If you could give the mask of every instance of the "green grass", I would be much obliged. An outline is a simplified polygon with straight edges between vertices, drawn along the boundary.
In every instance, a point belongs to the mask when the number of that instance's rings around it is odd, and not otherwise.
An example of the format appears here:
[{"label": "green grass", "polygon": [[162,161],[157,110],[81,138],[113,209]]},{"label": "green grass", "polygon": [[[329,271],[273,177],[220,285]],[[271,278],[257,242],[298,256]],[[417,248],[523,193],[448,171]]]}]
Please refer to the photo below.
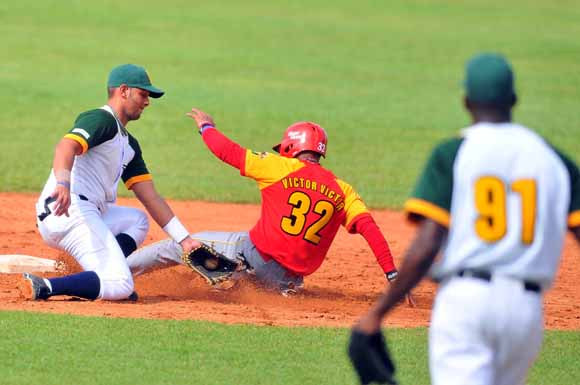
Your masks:
[{"label": "green grass", "polygon": [[[0,191],[39,192],[50,169],[55,144],[73,123],[77,114],[105,103],[105,81],[111,67],[129,61],[147,66],[154,83],[168,92],[164,98],[154,101],[141,120],[128,126],[140,142],[159,191],[168,198],[242,202],[259,202],[256,186],[210,155],[184,115],[193,105],[211,112],[223,132],[246,147],[265,151],[278,142],[285,127],[298,120],[313,120],[324,126],[330,134],[328,159],[323,163],[355,187],[370,206],[400,208],[433,144],[470,123],[460,104],[463,62],[479,51],[499,51],[509,56],[515,68],[520,102],[514,118],[535,129],[578,161],[580,78],[580,5],[579,1],[501,0],[472,1],[376,0],[346,1],[298,0],[290,2],[260,0],[195,2],[183,0],[151,1],[7,0],[0,2],[0,83],[2,112],[0,122]],[[357,383],[345,356],[346,329],[285,328],[226,326],[200,322],[104,319],[6,312],[0,312],[0,384],[340,384]],[[532,370],[529,384],[580,384],[579,332],[547,332],[542,355]],[[403,385],[428,384],[425,329],[397,329],[388,331]]]},{"label": "green grass", "polygon": [[[356,384],[356,378],[345,353],[348,333],[348,329],[320,328],[288,328],[220,325],[206,322],[115,319],[29,313],[23,312],[0,312],[0,329],[3,333],[0,348],[0,382],[4,385],[39,384],[51,385],[72,384],[175,384],[234,384],[241,385],[278,384],[317,385]],[[541,355],[531,372],[528,385],[576,385],[580,379],[579,355],[580,333],[548,331]],[[425,328],[411,329],[391,329],[386,332],[398,369],[398,377],[402,385],[429,384]]]},{"label": "green grass", "polygon": [[184,113],[196,105],[213,114],[220,128],[235,140],[255,150],[267,150],[278,141],[284,128],[296,120],[313,120],[326,127],[330,135],[327,166],[353,185],[372,207],[400,207],[431,148],[438,140],[455,133],[469,121],[460,104],[463,63],[470,55],[483,50],[502,51],[514,62],[521,105],[516,112],[516,119],[535,128],[580,161],[573,137],[578,137],[577,111],[580,98],[580,39],[580,4],[576,1],[455,1],[400,0],[387,2],[302,0],[289,2],[263,0],[192,2],[183,0],[137,1],[7,0],[0,4],[0,33],[4,56],[0,68],[2,116],[0,123],[2,161],[0,191],[39,191],[50,169],[54,146],[81,111],[105,104],[105,80],[111,67],[128,61],[146,65],[155,83],[167,91],[167,96],[154,102],[141,119],[128,127],[140,139],[146,160],[163,195],[173,198],[244,202],[259,202],[257,187],[217,160],[204,147]]}]

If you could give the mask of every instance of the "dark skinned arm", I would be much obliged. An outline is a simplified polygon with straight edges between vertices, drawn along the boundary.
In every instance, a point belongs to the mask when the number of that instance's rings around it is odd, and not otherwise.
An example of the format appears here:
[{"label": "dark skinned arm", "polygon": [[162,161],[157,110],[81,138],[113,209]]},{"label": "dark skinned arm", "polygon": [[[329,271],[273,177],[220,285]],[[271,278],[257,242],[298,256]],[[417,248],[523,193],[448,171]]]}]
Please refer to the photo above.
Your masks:
[{"label": "dark skinned arm", "polygon": [[403,263],[399,270],[399,276],[390,286],[389,290],[382,295],[378,301],[370,310],[358,323],[355,328],[368,334],[374,333],[380,330],[381,323],[384,316],[414,288],[427,273],[433,263],[438,252],[447,235],[447,228],[429,219],[424,219],[421,223],[416,237],[406,252]]},{"label": "dark skinned arm", "polygon": [[[135,195],[158,225],[163,228],[175,215],[170,207],[166,202],[159,194],[155,188],[152,180],[135,183],[131,188]],[[194,240],[188,236],[179,242],[185,252],[200,246],[199,242]]]},{"label": "dark skinned arm", "polygon": [[[70,175],[76,155],[80,155],[82,152],[82,148],[80,144],[74,140],[67,138],[62,138],[56,147],[53,162],[53,169],[57,182],[54,190],[50,196],[56,200],[55,206],[54,215],[59,216],[63,215],[69,216],[68,209],[70,206],[71,201],[70,194]],[[58,182],[64,183],[68,183],[68,187]]]},{"label": "dark skinned arm", "polygon": [[580,226],[576,227],[570,228],[570,230],[574,235],[578,243],[580,244]]}]

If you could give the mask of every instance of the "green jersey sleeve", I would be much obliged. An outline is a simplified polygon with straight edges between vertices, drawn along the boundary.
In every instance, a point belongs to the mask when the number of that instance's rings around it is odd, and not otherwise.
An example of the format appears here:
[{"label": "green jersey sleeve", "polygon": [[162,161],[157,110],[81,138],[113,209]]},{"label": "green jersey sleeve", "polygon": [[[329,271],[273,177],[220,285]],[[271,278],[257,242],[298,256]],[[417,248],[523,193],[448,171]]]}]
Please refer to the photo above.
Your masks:
[{"label": "green jersey sleeve", "polygon": [[128,189],[131,189],[134,184],[143,181],[152,180],[152,177],[147,168],[144,160],[142,156],[142,152],[139,144],[137,140],[129,133],[128,141],[129,139],[129,144],[135,153],[133,159],[129,162],[122,175],[122,179]]},{"label": "green jersey sleeve", "polygon": [[80,114],[75,121],[74,126],[64,137],[77,141],[82,147],[82,153],[85,153],[89,149],[114,138],[118,131],[117,123],[114,117],[107,111],[100,109],[94,109]]},{"label": "green jersey sleeve", "polygon": [[457,153],[464,138],[454,138],[445,141],[434,148],[420,177],[411,196],[406,202],[404,207],[409,219],[414,220],[419,220],[425,218],[429,218],[442,225],[448,227],[450,222],[450,213],[453,185],[453,166],[455,159]]},{"label": "green jersey sleeve", "polygon": [[580,226],[580,172],[576,164],[564,153],[554,147],[552,147],[564,163],[568,171],[570,178],[570,187],[571,185],[570,198],[568,225],[571,228]]}]

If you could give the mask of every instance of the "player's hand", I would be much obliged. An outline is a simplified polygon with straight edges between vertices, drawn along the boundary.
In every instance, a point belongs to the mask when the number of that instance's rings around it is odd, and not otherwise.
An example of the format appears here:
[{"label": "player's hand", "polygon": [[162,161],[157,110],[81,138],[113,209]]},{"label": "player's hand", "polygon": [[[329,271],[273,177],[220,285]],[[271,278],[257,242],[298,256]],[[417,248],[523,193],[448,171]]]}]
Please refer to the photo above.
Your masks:
[{"label": "player's hand", "polygon": [[69,216],[68,209],[70,207],[71,199],[70,195],[70,191],[68,187],[61,184],[57,184],[54,191],[50,196],[55,199],[55,203],[54,208],[53,215],[58,216],[64,215]]},{"label": "player's hand", "polygon": [[417,306],[415,301],[411,292],[410,292],[405,296],[406,302],[408,306],[413,308]]},{"label": "player's hand", "polygon": [[180,243],[184,253],[188,253],[194,249],[201,246],[201,243],[195,240],[188,236],[183,240]]},{"label": "player's hand", "polygon": [[398,385],[394,377],[396,369],[387,346],[387,342],[380,328],[381,317],[377,316],[375,312],[371,309],[353,328],[348,346],[348,355],[355,370],[359,378],[361,384],[379,383],[383,384]]},{"label": "player's hand", "polygon": [[[385,273],[385,275],[390,285],[391,284],[398,278],[398,270],[394,270],[389,272]],[[409,307],[416,307],[416,304],[413,297],[411,292],[409,292],[405,297],[406,302]]]},{"label": "player's hand", "polygon": [[215,124],[212,117],[206,113],[198,109],[194,108],[192,108],[191,112],[190,112],[186,114],[196,121],[197,126],[198,126],[201,130],[204,125],[208,125],[215,126]]}]

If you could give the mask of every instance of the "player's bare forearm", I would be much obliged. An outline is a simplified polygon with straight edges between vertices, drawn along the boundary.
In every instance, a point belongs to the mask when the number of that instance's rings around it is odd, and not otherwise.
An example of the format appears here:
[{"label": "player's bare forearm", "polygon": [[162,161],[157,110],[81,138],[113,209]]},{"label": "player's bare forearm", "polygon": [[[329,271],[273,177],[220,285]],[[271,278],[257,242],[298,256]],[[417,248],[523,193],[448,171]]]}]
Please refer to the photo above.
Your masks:
[{"label": "player's bare forearm", "polygon": [[165,226],[171,219],[174,215],[173,211],[162,197],[157,192],[152,181],[145,181],[134,184],[131,188],[136,196],[157,224],[161,227]]},{"label": "player's bare forearm", "polygon": [[55,206],[54,215],[59,216],[64,214],[68,216],[68,208],[70,205],[70,190],[71,172],[74,161],[74,157],[82,152],[82,148],[79,143],[71,139],[63,138],[56,146],[53,162],[53,170],[56,180],[56,186],[50,197],[55,199]]},{"label": "player's bare forearm", "polygon": [[422,223],[417,236],[408,249],[405,255],[404,260],[399,270],[399,275],[396,281],[393,282],[389,290],[385,293],[371,310],[378,318],[381,318],[408,294],[420,281],[425,276],[432,264],[447,234],[447,229],[435,222],[429,219],[425,219]]},{"label": "player's bare forearm", "polygon": [[182,249],[187,252],[195,248],[200,246],[200,243],[194,240],[189,236],[189,232],[179,221],[166,201],[159,195],[154,186],[153,182],[150,180],[137,183],[132,186],[132,190],[154,220],[168,235],[181,245]]},{"label": "player's bare forearm", "polygon": [[53,161],[53,169],[58,179],[57,172],[64,169],[70,171],[73,165],[75,155],[79,155],[82,151],[81,145],[77,142],[71,139],[63,138],[57,145],[55,149],[55,153]]}]

